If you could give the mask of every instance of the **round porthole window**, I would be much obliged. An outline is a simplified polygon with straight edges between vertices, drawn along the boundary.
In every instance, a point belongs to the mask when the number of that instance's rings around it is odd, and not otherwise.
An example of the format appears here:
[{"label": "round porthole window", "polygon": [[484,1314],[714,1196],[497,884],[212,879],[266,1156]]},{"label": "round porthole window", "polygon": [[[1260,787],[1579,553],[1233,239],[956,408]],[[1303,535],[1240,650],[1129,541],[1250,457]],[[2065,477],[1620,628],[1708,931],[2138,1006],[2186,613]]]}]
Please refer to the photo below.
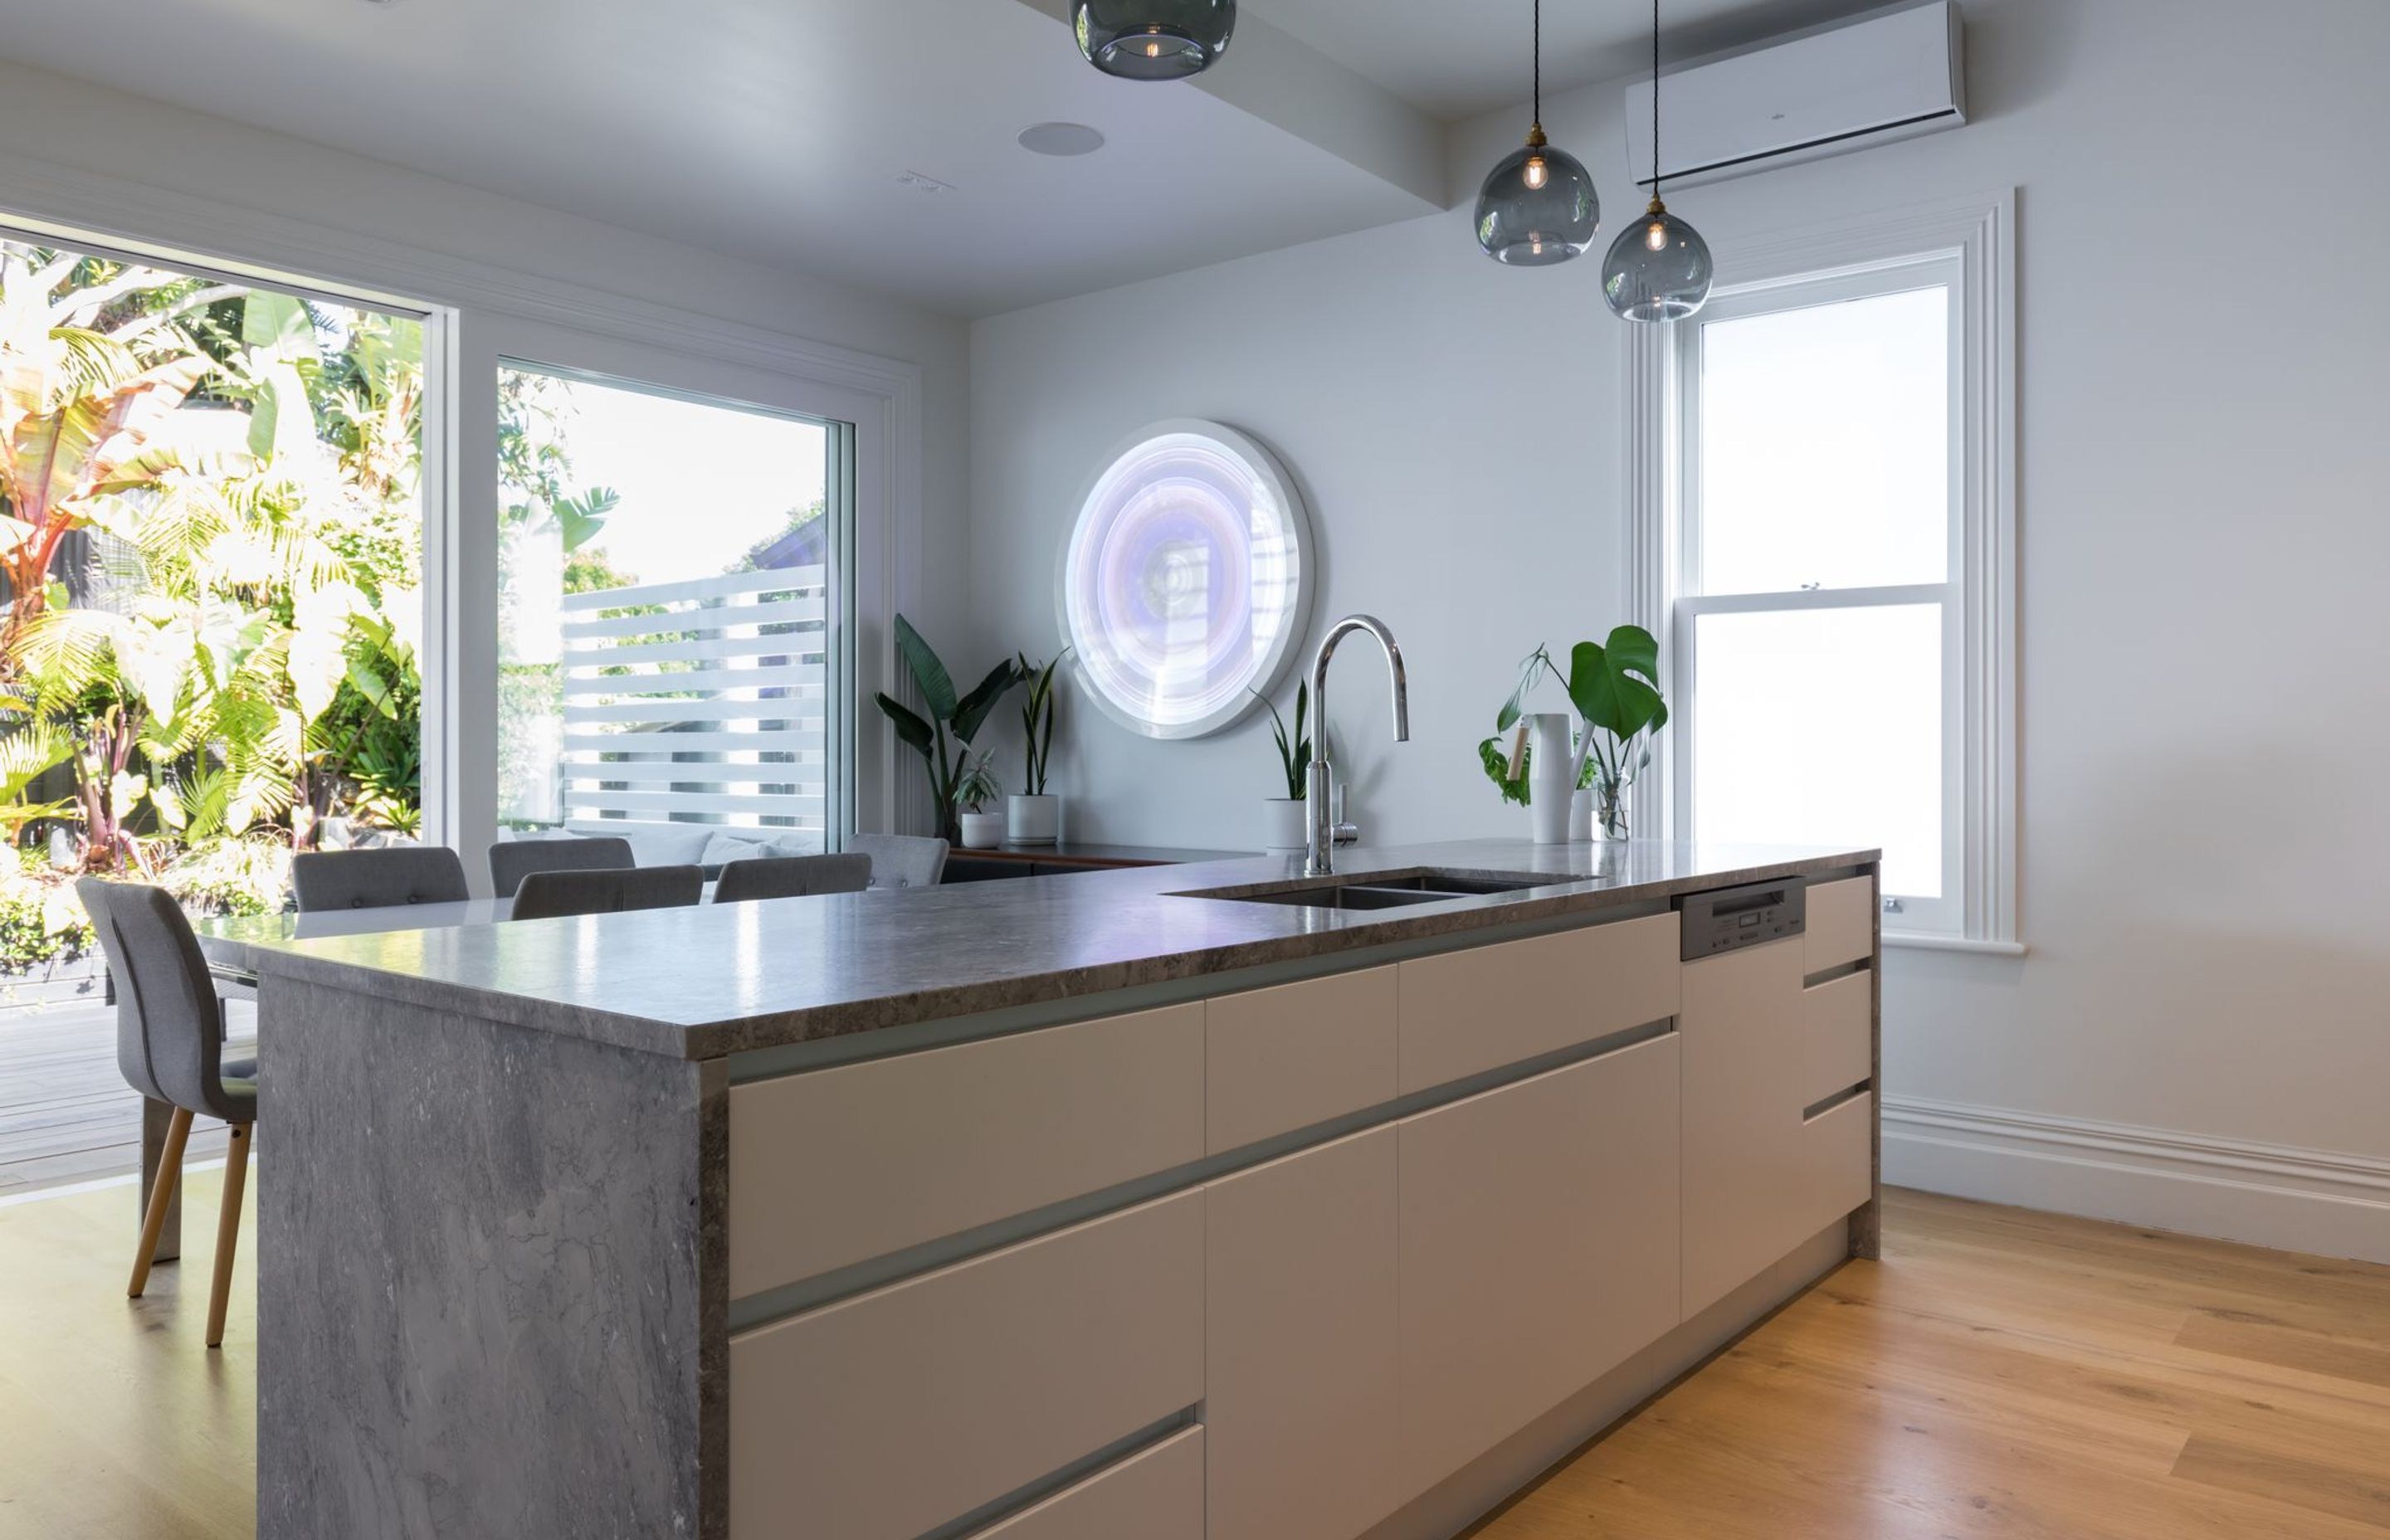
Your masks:
[{"label": "round porthole window", "polygon": [[1247,435],[1212,422],[1183,418],[1155,424],[1135,435],[1109,458],[1084,496],[1061,564],[1059,604],[1079,677],[1101,709],[1137,732],[1161,738],[1201,736],[1227,725],[1254,705],[1253,691],[1269,692],[1307,622],[1312,575],[1307,517],[1289,477],[1269,452]]}]

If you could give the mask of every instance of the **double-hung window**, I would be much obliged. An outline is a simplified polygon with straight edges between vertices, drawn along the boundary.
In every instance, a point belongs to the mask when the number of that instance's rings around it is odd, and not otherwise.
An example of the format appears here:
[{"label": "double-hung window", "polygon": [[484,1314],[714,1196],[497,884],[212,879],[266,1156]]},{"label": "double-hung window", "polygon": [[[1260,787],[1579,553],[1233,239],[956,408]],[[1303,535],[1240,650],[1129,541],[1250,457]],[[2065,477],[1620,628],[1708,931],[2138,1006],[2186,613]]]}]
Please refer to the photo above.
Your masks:
[{"label": "double-hung window", "polygon": [[2013,946],[2012,541],[2003,444],[2007,434],[1997,222],[1991,210],[1973,238],[1763,274],[1725,287],[1664,346],[1659,391],[1674,394],[1672,520],[1646,550],[1667,545],[1673,582],[1662,586],[1678,710],[1671,787],[1677,831],[1703,841],[1861,843],[1883,849],[1881,886],[1888,937]]}]

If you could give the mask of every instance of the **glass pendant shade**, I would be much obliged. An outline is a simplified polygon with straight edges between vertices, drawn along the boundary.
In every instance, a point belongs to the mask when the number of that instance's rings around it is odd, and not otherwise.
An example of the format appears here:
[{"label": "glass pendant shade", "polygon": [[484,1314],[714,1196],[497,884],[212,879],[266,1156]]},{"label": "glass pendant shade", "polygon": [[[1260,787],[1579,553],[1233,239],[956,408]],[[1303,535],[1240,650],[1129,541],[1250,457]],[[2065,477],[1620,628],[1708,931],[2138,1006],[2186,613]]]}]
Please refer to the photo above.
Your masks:
[{"label": "glass pendant shade", "polygon": [[1137,80],[1176,80],[1197,74],[1215,62],[1228,45],[1236,19],[1236,0],[1073,0],[1073,27],[1081,53],[1099,69],[1112,75]]},{"label": "glass pendant shade", "polygon": [[1543,143],[1539,133],[1523,148],[1500,161],[1484,182],[1476,207],[1476,230],[1482,248],[1497,261],[1515,265],[1546,265],[1569,260],[1589,250],[1600,225],[1600,203],[1590,174],[1574,157]]},{"label": "glass pendant shade", "polygon": [[1714,264],[1707,244],[1690,225],[1672,215],[1655,198],[1645,215],[1628,224],[1610,249],[1603,269],[1603,292],[1611,309],[1624,319],[1640,322],[1666,322],[1691,316],[1706,302],[1712,286]]}]

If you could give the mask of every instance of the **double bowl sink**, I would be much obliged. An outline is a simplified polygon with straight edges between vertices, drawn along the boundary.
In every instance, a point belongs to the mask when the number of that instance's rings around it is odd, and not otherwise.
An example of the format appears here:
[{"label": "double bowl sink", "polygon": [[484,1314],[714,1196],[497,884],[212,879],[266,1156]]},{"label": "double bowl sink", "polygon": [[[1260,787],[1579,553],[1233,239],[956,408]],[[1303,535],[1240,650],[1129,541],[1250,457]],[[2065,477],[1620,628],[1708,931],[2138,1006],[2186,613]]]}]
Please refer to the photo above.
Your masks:
[{"label": "double bowl sink", "polygon": [[1227,889],[1189,892],[1176,896],[1345,911],[1383,910],[1465,898],[1501,894],[1585,880],[1567,874],[1489,874],[1428,869],[1391,874],[1361,874],[1272,890]]}]

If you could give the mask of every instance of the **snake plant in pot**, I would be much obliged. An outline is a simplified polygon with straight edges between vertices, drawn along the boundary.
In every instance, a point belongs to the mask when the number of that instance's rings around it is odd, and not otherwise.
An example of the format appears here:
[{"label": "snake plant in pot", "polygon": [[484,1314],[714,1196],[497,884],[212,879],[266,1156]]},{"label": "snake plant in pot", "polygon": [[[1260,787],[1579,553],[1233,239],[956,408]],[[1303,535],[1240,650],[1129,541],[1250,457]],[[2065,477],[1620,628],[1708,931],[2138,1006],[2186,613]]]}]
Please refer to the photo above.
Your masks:
[{"label": "snake plant in pot", "polygon": [[[1629,833],[1627,797],[1638,775],[1651,764],[1652,739],[1669,717],[1657,684],[1658,645],[1650,633],[1638,626],[1615,627],[1604,643],[1582,641],[1570,649],[1569,670],[1563,674],[1548,648],[1540,646],[1522,663],[1517,686],[1497,714],[1497,736],[1479,744],[1480,759],[1506,799],[1529,804],[1538,841],[1551,842],[1570,838],[1568,809],[1574,795],[1582,791],[1590,804],[1590,827],[1585,836],[1622,841]],[[1578,720],[1572,735],[1566,713],[1525,712],[1531,691],[1548,675],[1561,685]],[[1506,753],[1500,738],[1503,734],[1512,735]]]},{"label": "snake plant in pot", "polygon": [[1302,849],[1305,844],[1304,804],[1308,766],[1314,750],[1305,729],[1309,705],[1307,683],[1299,683],[1294,701],[1291,731],[1273,701],[1255,691],[1272,718],[1276,751],[1287,795],[1264,799],[1265,848],[1272,852]]},{"label": "snake plant in pot", "polygon": [[993,710],[1020,679],[1016,660],[1005,659],[968,693],[959,695],[952,676],[935,652],[901,613],[893,623],[896,647],[929,713],[925,716],[883,692],[876,694],[876,704],[890,720],[899,739],[922,755],[942,834],[951,842],[960,842],[957,794],[974,738]]},{"label": "snake plant in pot", "polygon": [[1042,664],[1032,663],[1024,652],[1016,658],[1016,672],[1026,689],[1021,712],[1024,742],[1023,791],[1006,800],[1006,837],[1014,843],[1050,844],[1059,837],[1060,797],[1047,792],[1047,774],[1055,724],[1055,685],[1061,654]]}]

